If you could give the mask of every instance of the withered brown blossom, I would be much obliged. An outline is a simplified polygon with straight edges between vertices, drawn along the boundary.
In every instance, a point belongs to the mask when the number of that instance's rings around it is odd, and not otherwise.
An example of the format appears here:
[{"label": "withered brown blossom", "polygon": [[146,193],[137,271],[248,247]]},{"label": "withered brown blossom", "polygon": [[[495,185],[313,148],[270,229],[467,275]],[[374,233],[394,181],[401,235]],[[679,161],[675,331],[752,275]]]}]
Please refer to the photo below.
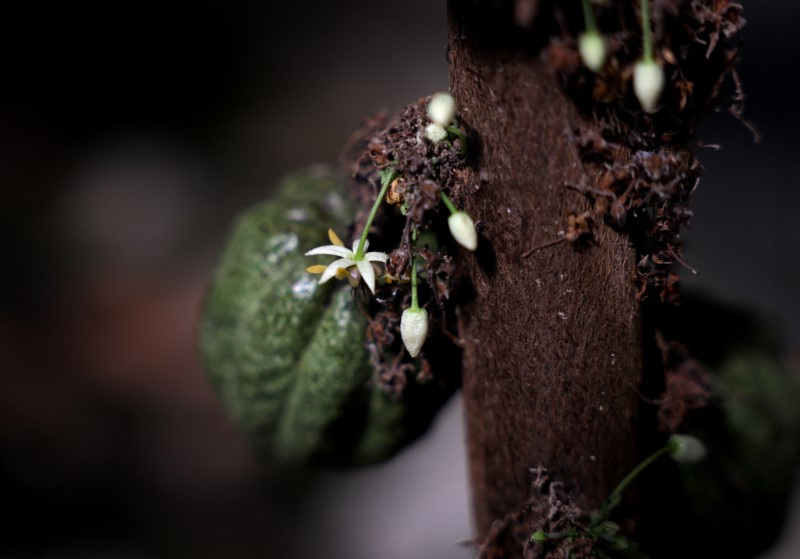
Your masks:
[{"label": "withered brown blossom", "polygon": [[[556,533],[585,526],[589,516],[571,501],[570,493],[562,482],[554,480],[546,468],[539,466],[530,469],[531,481],[531,497],[508,513],[504,518],[496,521],[484,540],[479,545],[478,559],[498,559],[515,556],[516,550],[522,549],[524,558],[547,558],[566,557],[576,554],[581,557],[590,555],[593,546],[591,542],[581,539],[558,538],[543,544],[531,541],[530,536],[534,530],[541,530],[547,533]],[[534,525],[530,523],[543,521],[543,524]]]},{"label": "withered brown blossom", "polygon": [[711,392],[709,375],[702,365],[692,356],[685,345],[676,341],[667,342],[659,332],[655,338],[661,351],[664,370],[665,390],[656,402],[660,406],[657,416],[660,429],[665,432],[674,433],[681,427],[687,424],[689,411],[705,408],[709,403],[711,398]]}]

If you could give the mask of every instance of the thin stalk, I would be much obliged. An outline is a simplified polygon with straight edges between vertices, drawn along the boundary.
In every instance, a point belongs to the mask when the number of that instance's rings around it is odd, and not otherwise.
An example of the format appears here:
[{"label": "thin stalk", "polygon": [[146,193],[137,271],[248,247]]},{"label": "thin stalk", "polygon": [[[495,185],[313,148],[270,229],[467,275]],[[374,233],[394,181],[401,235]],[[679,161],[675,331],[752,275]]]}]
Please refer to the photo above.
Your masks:
[{"label": "thin stalk", "polygon": [[454,135],[459,138],[461,143],[460,154],[462,156],[466,155],[467,150],[466,135],[455,125],[448,125],[445,129],[448,133]]},{"label": "thin stalk", "polygon": [[586,30],[588,32],[597,32],[597,27],[592,8],[590,4],[589,0],[581,0],[583,11]]},{"label": "thin stalk", "polygon": [[452,202],[446,194],[442,191],[440,191],[440,195],[442,200],[451,213],[452,214],[454,214],[458,212],[457,208],[454,206]]},{"label": "thin stalk", "polygon": [[411,294],[412,298],[411,303],[411,309],[419,309],[418,301],[417,280],[417,266],[416,259],[412,253],[411,260],[412,258],[411,281]]},{"label": "thin stalk", "polygon": [[[416,259],[414,255],[413,247],[409,247],[412,268],[411,273],[412,297],[411,307],[409,308],[415,309],[419,308],[418,304],[417,275]],[[415,246],[417,241],[417,229],[414,229],[411,236],[413,245]]]},{"label": "thin stalk", "polygon": [[650,12],[650,0],[641,0],[641,9],[643,46],[643,60],[646,62],[653,62],[653,49],[651,35]]},{"label": "thin stalk", "polygon": [[617,486],[611,493],[600,510],[599,521],[605,520],[608,516],[619,503],[621,499],[621,494],[639,474],[663,454],[667,453],[670,449],[670,445],[666,445],[656,451],[636,466]]},{"label": "thin stalk", "polygon": [[364,248],[370,227],[377,213],[379,207],[387,191],[391,181],[386,180],[384,183],[379,193],[368,217],[357,248],[354,258],[357,261],[363,259]]}]

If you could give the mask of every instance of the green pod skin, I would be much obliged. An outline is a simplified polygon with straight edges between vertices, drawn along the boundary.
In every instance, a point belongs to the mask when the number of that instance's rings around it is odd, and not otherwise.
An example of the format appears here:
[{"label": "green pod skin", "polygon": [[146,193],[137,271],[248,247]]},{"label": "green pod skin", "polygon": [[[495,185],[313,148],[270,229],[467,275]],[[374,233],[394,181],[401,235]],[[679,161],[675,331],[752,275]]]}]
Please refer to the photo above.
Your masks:
[{"label": "green pod skin", "polygon": [[328,173],[299,173],[286,178],[275,197],[252,208],[239,219],[216,272],[207,300],[201,328],[201,349],[208,374],[233,419],[246,434],[260,456],[276,464],[363,464],[383,459],[405,443],[408,437],[403,424],[406,409],[402,402],[390,400],[382,390],[370,384],[371,370],[364,342],[366,319],[348,286],[333,280],[323,285],[304,268],[313,263],[304,253],[315,246],[327,244],[327,228],[340,229],[352,219],[353,209],[342,193],[341,181]]},{"label": "green pod skin", "polygon": [[363,339],[366,323],[361,310],[353,303],[349,288],[340,288],[335,291],[327,308],[295,368],[295,381],[286,399],[275,441],[274,453],[277,459],[284,462],[302,462],[326,442],[326,428],[340,416],[345,405],[359,389],[365,386],[370,377],[370,368],[368,364]]}]

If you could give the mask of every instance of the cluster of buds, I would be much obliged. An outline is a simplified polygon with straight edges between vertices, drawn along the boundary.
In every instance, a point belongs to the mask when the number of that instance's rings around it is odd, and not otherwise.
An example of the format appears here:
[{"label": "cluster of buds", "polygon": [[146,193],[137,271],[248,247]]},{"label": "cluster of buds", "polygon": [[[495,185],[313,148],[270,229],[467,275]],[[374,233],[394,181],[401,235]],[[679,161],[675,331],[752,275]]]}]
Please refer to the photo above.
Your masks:
[{"label": "cluster of buds", "polygon": [[[309,266],[306,270],[311,273],[322,274],[319,283],[324,283],[333,278],[346,279],[356,288],[362,280],[374,295],[376,279],[382,272],[381,266],[386,264],[388,257],[384,252],[366,252],[368,245],[367,235],[381,202],[396,203],[395,196],[386,196],[391,193],[390,186],[403,180],[392,167],[388,167],[380,173],[382,187],[375,201],[360,237],[353,244],[352,250],[348,249],[333,231],[329,231],[330,245],[315,248],[307,252],[306,256],[326,255],[339,257],[328,265]],[[417,357],[428,335],[429,323],[427,312],[419,306],[417,284],[417,264],[412,251],[411,288],[411,306],[402,312],[400,330],[403,343],[411,357]],[[457,109],[455,99],[449,93],[438,93],[433,95],[427,107],[427,113],[432,122],[425,129],[425,135],[428,140],[435,143],[445,140],[452,134],[460,139],[463,151],[466,144],[464,135],[457,127],[454,120]],[[462,246],[471,251],[476,250],[478,242],[477,232],[472,218],[466,213],[457,209],[445,193],[440,191],[441,199],[449,211],[448,226],[453,238]],[[412,237],[416,243],[416,231]]]},{"label": "cluster of buds", "polygon": [[[412,270],[411,274],[412,290],[412,301],[411,306],[403,311],[401,318],[401,337],[405,346],[411,357],[416,357],[419,353],[428,334],[429,324],[427,312],[418,305],[416,261],[412,259]],[[427,113],[432,122],[425,129],[425,137],[433,143],[437,143],[448,138],[448,129],[452,124],[457,111],[457,106],[453,97],[448,93],[436,93],[432,97],[427,107]],[[473,252],[477,247],[477,232],[473,221],[467,213],[457,210],[445,193],[441,192],[441,198],[451,214],[448,218],[448,227],[454,239],[462,246]]]},{"label": "cluster of buds", "polygon": [[[650,25],[649,6],[650,0],[641,0],[642,38],[643,36],[642,57],[634,64],[633,73],[633,91],[644,111],[650,113],[656,111],[665,83],[665,76],[662,66],[654,59]],[[607,48],[605,40],[598,30],[594,17],[593,9],[590,5],[590,0],[581,0],[583,8],[586,30],[578,36],[578,48],[581,59],[586,67],[598,74],[605,65],[607,54]],[[593,4],[606,6],[607,2],[591,0]]]},{"label": "cluster of buds", "polygon": [[427,107],[427,113],[432,122],[425,128],[425,137],[434,144],[444,140],[448,137],[447,127],[451,125],[457,111],[456,103],[452,95],[445,93],[436,93],[432,97]]}]

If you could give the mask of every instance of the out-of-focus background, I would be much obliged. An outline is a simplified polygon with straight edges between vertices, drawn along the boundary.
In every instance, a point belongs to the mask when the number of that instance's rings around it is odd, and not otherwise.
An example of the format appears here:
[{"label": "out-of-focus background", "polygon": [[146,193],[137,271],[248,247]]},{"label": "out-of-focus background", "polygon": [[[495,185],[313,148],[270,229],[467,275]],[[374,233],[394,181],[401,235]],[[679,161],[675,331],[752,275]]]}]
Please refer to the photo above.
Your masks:
[{"label": "out-of-focus background", "polygon": [[[459,399],[447,406],[428,437],[387,464],[357,472],[325,474],[298,499],[255,461],[213,397],[196,356],[195,326],[212,267],[234,214],[266,195],[283,173],[319,161],[335,163],[340,148],[363,118],[379,108],[394,108],[447,86],[445,1],[422,0],[307,3],[208,0],[200,3],[145,2],[13,3],[0,11],[0,366],[0,557],[239,558],[301,557],[466,558],[473,552],[455,542],[472,536]],[[797,174],[798,80],[793,74],[800,7],[791,0],[743,1],[749,22],[744,32],[741,73],[748,96],[747,115],[763,132],[763,143],[754,146],[750,132],[728,115],[712,116],[702,130],[702,140],[724,146],[701,154],[706,170],[695,200],[695,227],[687,236],[687,260],[702,273],[685,284],[772,316],[793,348],[800,347],[800,229],[796,211],[800,204]],[[768,557],[796,557],[799,537],[789,535]]]}]

